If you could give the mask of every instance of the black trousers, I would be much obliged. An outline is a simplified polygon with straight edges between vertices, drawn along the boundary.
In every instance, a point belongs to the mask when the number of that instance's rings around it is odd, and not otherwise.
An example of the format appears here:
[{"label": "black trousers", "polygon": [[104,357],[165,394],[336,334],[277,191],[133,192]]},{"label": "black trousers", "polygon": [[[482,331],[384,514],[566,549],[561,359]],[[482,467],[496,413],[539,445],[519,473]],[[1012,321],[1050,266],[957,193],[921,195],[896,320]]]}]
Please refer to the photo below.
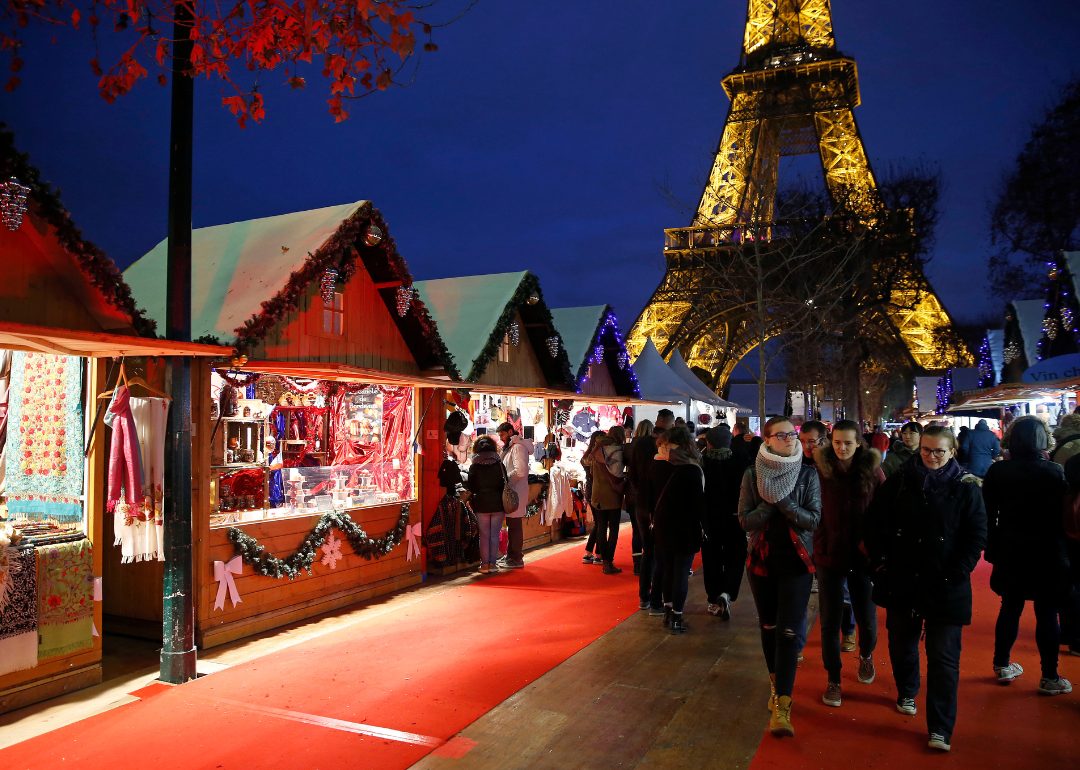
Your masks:
[{"label": "black trousers", "polygon": [[747,534],[741,530],[733,532],[718,532],[704,539],[701,550],[704,587],[705,587],[709,604],[717,604],[721,593],[726,593],[733,602],[738,598],[747,557]]},{"label": "black trousers", "polygon": [[642,542],[640,528],[636,513],[636,503],[632,502],[623,503],[629,516],[632,529],[632,555],[636,556],[640,556],[642,552]]},{"label": "black trousers", "polygon": [[662,579],[663,573],[662,560],[658,557],[650,526],[649,515],[639,509],[635,513],[642,542],[642,553],[639,574],[639,601],[648,602],[652,608],[658,609],[663,607],[662,590]]},{"label": "black trousers", "polygon": [[506,555],[506,559],[515,564],[523,564],[523,518],[506,517],[506,523],[508,534],[508,543]]},{"label": "black trousers", "polygon": [[[1058,675],[1059,643],[1060,635],[1058,623],[1059,606],[1056,597],[1042,597],[1033,601],[1036,623],[1035,639],[1040,655],[1042,678],[1056,679]],[[1001,607],[995,627],[995,635],[994,666],[1002,667],[1009,664],[1011,650],[1018,636],[1020,619],[1026,603],[1023,596],[1006,595],[1001,598]]]},{"label": "black trousers", "polygon": [[792,696],[798,664],[798,656],[806,634],[807,609],[814,575],[808,572],[793,576],[757,575],[750,572],[749,580],[761,626],[761,642],[769,673],[776,675],[776,695]]},{"label": "black trousers", "polygon": [[618,540],[618,536],[622,513],[621,509],[594,509],[594,530],[596,534],[595,555],[600,556],[604,562],[612,562]]},{"label": "black trousers", "polygon": [[665,605],[670,603],[674,612],[682,614],[688,593],[689,573],[693,563],[695,553],[687,554],[663,551],[662,555],[664,567],[662,592]]},{"label": "black trousers", "polygon": [[[858,643],[860,655],[865,658],[871,657],[876,647],[877,639],[877,608],[871,599],[872,585],[869,576],[857,571],[834,570],[821,566],[817,570],[819,590],[819,620],[822,645],[822,658],[830,682],[839,683],[841,672],[841,638],[842,622],[846,607],[851,607],[859,631]],[[851,604],[844,603],[844,589],[845,579],[850,589]]]},{"label": "black trousers", "polygon": [[919,643],[925,627],[925,645],[927,660],[927,687],[926,712],[928,732],[942,735],[947,741],[951,739],[956,720],[962,626],[936,622],[912,615],[910,611],[887,610],[886,620],[889,653],[898,694],[902,698],[915,698],[920,689],[921,681]]}]

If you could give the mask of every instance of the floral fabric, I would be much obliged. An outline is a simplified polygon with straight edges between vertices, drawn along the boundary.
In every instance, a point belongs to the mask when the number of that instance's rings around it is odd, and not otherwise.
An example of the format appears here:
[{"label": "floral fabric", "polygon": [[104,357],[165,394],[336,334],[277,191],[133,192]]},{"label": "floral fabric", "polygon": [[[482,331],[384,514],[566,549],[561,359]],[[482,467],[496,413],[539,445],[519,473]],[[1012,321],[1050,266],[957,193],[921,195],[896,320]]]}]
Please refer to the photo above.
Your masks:
[{"label": "floral fabric", "polygon": [[38,654],[39,660],[92,647],[93,587],[93,562],[92,545],[88,539],[37,548],[37,591],[39,637]]},{"label": "floral fabric", "polygon": [[37,633],[38,621],[36,587],[35,552],[32,548],[7,548],[8,566],[8,588],[0,609],[0,675],[32,668],[37,665]]},{"label": "floral fabric", "polygon": [[15,352],[12,359],[9,405],[9,422],[6,448],[8,509],[14,516],[73,525],[82,521],[83,465],[82,359],[78,357]]}]

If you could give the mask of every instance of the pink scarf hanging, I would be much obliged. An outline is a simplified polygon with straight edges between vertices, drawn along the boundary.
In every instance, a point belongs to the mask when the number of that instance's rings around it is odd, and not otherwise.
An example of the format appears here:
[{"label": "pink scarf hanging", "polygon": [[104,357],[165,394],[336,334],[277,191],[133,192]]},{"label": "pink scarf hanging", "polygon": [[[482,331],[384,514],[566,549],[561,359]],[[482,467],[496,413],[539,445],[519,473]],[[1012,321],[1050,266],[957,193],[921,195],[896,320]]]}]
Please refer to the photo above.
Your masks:
[{"label": "pink scarf hanging", "polygon": [[121,488],[126,499],[127,509],[124,513],[125,524],[130,524],[135,517],[142,518],[141,513],[143,499],[142,486],[142,474],[136,429],[129,402],[130,392],[126,386],[118,386],[108,411],[113,415],[108,480],[107,509],[112,512],[117,504],[123,504],[121,497]]}]

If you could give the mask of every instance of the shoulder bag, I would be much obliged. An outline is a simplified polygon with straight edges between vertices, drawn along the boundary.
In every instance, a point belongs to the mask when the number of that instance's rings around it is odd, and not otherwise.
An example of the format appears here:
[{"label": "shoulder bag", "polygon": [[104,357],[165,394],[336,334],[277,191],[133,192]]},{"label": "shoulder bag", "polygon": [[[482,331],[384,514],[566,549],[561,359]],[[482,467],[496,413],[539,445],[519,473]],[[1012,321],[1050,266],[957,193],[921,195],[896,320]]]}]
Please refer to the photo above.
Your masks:
[{"label": "shoulder bag", "polygon": [[509,480],[508,474],[505,466],[500,458],[499,464],[502,470],[504,485],[502,493],[502,504],[504,513],[509,514],[515,512],[519,506],[519,496]]}]

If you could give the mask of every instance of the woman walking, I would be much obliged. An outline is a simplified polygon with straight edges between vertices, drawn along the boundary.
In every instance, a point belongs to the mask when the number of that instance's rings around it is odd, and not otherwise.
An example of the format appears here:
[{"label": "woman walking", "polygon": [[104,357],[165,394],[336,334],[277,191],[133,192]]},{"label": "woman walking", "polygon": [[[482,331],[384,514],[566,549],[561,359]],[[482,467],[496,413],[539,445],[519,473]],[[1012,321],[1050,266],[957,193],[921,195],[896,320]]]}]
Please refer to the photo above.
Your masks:
[{"label": "woman walking", "polygon": [[794,736],[790,718],[793,691],[801,644],[806,632],[806,613],[813,579],[812,538],[821,516],[821,492],[816,468],[803,464],[798,432],[788,418],[774,416],[764,425],[762,445],[754,461],[743,476],[739,505],[739,522],[749,534],[748,574],[761,626],[762,646],[772,685],[770,731],[774,736]]},{"label": "woman walking", "polygon": [[639,578],[639,609],[645,610],[655,605],[662,614],[662,596],[659,582],[653,592],[653,580],[654,544],[651,529],[651,509],[648,494],[648,486],[650,470],[657,452],[657,442],[653,432],[653,422],[643,419],[636,427],[627,462],[627,480],[634,492],[635,510],[633,514],[638,521],[638,530],[641,540],[641,553],[640,560],[636,566]]},{"label": "woman walking", "polygon": [[595,507],[592,503],[593,483],[593,470],[591,464],[584,464],[584,458],[590,455],[599,440],[605,436],[605,432],[597,430],[590,437],[589,443],[582,457],[582,463],[586,479],[585,488],[585,501],[593,515],[593,527],[589,532],[582,561],[583,564],[602,564],[602,558],[594,554],[597,535],[597,524],[595,514]]},{"label": "woman walking", "polygon": [[603,565],[603,574],[619,574],[622,568],[614,567],[613,561],[618,539],[618,532],[621,521],[625,467],[623,456],[623,446],[625,442],[625,432],[621,425],[617,425],[596,440],[592,449],[582,459],[582,465],[591,468],[592,486],[591,502],[594,514],[595,550]]},{"label": "woman walking", "polygon": [[919,454],[906,461],[876,492],[867,511],[865,541],[871,563],[874,603],[885,608],[889,652],[898,694],[896,708],[901,714],[914,715],[921,677],[919,643],[924,636],[927,661],[927,724],[930,748],[949,752],[956,719],[962,627],[971,623],[972,599],[970,576],[986,543],[986,515],[980,488],[971,476],[965,477],[955,457],[957,443],[950,428],[932,425],[921,436]]},{"label": "woman walking", "polygon": [[872,584],[866,572],[867,560],[860,548],[863,538],[864,513],[885,476],[880,466],[881,456],[877,450],[862,446],[857,423],[844,419],[835,425],[829,446],[818,449],[815,455],[821,490],[822,515],[820,524],[813,534],[813,551],[819,586],[820,627],[823,664],[829,677],[823,703],[838,708],[841,704],[841,628],[845,607],[844,586],[846,582],[850,592],[850,604],[858,631],[859,659],[857,679],[861,684],[870,684],[875,680],[874,652],[877,640],[877,609],[871,598]]},{"label": "woman walking", "polygon": [[702,465],[705,481],[705,506],[704,539],[701,547],[703,576],[708,602],[708,612],[725,620],[730,619],[731,606],[739,595],[747,555],[747,537],[739,522],[738,507],[742,476],[745,470],[745,463],[734,456],[730,448],[733,434],[724,425],[712,428],[706,433],[706,449],[702,457]]},{"label": "woman walking", "polygon": [[652,500],[653,520],[653,534],[658,555],[663,561],[663,584],[662,593],[665,611],[664,626],[669,627],[672,634],[683,633],[689,629],[682,616],[688,591],[688,580],[694,556],[701,547],[702,520],[704,515],[704,480],[694,437],[686,427],[678,426],[668,431],[662,439],[664,448],[663,459],[653,465],[650,487],[655,496]]},{"label": "woman walking", "polygon": [[1035,637],[1041,660],[1041,676],[1037,691],[1045,696],[1071,693],[1071,683],[1058,675],[1059,639],[1058,614],[1070,586],[1069,563],[1061,510],[1067,487],[1063,467],[1046,459],[1046,452],[1051,447],[1050,430],[1040,418],[1031,415],[1021,417],[1011,424],[1001,445],[1009,451],[1009,459],[995,463],[987,470],[982,490],[987,516],[986,560],[994,565],[990,581],[991,589],[1001,597],[1001,606],[996,625],[993,667],[999,683],[1008,684],[1023,673],[1022,666],[1010,661],[1010,653],[1018,635],[1020,619],[1027,601],[1033,601],[1036,623]]},{"label": "woman walking", "polygon": [[481,556],[480,573],[498,572],[496,563],[499,551],[499,537],[504,519],[502,496],[505,475],[496,443],[491,436],[480,436],[474,444],[472,460],[468,472],[467,487],[472,494],[470,504],[477,518],[480,530],[479,545]]}]

